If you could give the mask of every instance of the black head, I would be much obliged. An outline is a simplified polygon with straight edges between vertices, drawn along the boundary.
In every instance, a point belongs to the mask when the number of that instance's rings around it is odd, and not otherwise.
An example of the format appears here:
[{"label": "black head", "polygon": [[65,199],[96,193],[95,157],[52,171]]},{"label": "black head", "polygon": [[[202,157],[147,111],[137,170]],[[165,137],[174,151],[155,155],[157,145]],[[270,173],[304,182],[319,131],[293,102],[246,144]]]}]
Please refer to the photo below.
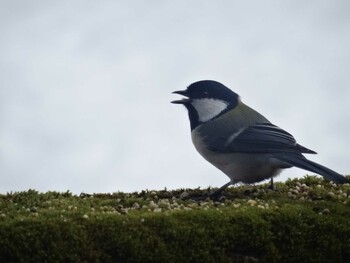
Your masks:
[{"label": "black head", "polygon": [[222,84],[218,82],[211,80],[203,80],[194,83],[189,86],[186,90],[172,92],[174,93],[182,95],[186,97],[185,99],[172,101],[172,103],[178,104],[182,104],[188,109],[191,126],[191,131],[200,124],[214,119],[223,114],[227,111],[233,108],[238,104],[239,96],[231,90]]}]

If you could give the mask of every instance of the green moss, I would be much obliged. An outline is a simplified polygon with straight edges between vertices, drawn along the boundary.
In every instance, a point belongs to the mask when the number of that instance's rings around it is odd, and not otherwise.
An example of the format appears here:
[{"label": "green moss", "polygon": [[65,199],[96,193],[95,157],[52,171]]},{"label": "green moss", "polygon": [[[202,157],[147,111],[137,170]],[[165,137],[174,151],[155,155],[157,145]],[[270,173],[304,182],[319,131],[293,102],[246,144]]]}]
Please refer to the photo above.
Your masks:
[{"label": "green moss", "polygon": [[188,197],[198,197],[211,191],[211,189],[182,189],[170,191],[145,191],[133,193],[93,194],[74,195],[69,192],[61,193],[54,192],[40,193],[34,190],[0,195],[0,262],[7,262],[348,262],[350,255],[350,188],[349,184],[339,186],[315,177],[309,176],[299,180],[289,180],[285,183],[277,183],[277,191],[267,190],[267,185],[231,187],[224,192],[226,198],[221,202],[206,200],[198,202],[180,198],[185,191]]}]

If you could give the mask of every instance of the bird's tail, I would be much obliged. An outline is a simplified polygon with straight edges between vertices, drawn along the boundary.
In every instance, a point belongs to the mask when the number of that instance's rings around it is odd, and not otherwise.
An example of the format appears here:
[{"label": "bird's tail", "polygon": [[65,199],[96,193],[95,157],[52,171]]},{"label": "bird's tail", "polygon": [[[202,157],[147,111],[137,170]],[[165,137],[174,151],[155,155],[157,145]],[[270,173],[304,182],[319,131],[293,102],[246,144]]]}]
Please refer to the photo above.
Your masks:
[{"label": "bird's tail", "polygon": [[326,167],[314,162],[307,159],[302,155],[287,154],[282,156],[278,156],[278,159],[291,165],[303,169],[316,173],[323,176],[326,179],[334,182],[339,184],[348,183],[349,183],[349,180],[348,180],[343,176],[336,172]]}]

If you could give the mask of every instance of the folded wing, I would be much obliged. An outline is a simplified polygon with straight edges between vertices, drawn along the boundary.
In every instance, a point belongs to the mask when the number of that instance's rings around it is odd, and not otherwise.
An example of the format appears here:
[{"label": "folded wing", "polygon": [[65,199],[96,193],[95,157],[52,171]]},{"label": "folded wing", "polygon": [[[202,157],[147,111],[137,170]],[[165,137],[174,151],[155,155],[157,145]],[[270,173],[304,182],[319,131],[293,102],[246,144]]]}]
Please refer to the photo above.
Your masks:
[{"label": "folded wing", "polygon": [[221,136],[211,137],[209,142],[209,138],[203,138],[211,151],[230,153],[240,152],[241,153],[288,153],[310,153],[314,154],[317,153],[296,143],[296,141],[292,135],[277,126],[270,123],[261,123],[252,125],[237,131],[227,136],[228,134]]}]

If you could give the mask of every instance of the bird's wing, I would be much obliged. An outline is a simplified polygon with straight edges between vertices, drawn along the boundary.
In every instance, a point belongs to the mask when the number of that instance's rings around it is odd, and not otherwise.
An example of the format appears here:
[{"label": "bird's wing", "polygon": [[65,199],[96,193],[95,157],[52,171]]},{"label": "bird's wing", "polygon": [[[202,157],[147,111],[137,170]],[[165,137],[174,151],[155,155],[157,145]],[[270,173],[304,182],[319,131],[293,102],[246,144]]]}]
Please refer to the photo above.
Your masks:
[{"label": "bird's wing", "polygon": [[276,153],[281,152],[304,153],[316,153],[296,143],[296,141],[292,135],[277,126],[270,123],[259,123],[241,129],[231,134],[226,134],[223,136],[218,135],[218,136],[203,138],[210,150],[219,152],[228,153],[240,152],[241,153]]}]

